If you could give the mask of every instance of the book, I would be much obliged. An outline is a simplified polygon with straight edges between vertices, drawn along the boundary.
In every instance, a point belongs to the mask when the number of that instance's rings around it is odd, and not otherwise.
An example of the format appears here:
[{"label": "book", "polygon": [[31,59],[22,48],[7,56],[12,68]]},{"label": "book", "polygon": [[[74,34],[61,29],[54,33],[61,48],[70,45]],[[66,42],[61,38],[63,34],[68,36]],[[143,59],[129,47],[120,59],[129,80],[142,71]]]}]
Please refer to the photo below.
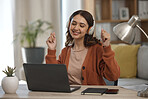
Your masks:
[{"label": "book", "polygon": [[109,89],[107,88],[88,88],[84,90],[81,92],[81,95],[90,94],[102,95]]}]

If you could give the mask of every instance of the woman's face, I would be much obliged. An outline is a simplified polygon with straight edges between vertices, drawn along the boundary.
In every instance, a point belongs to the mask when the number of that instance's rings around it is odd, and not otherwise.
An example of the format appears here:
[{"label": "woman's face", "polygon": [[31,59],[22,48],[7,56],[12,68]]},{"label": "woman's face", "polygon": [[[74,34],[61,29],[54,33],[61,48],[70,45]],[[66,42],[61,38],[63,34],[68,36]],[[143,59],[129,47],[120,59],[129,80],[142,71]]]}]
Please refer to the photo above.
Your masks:
[{"label": "woman's face", "polygon": [[87,32],[89,26],[87,22],[84,17],[83,17],[80,15],[76,15],[76,17],[75,15],[71,21],[69,29],[70,31],[70,33],[72,37],[72,38],[77,39],[79,39],[84,38],[84,37]]}]

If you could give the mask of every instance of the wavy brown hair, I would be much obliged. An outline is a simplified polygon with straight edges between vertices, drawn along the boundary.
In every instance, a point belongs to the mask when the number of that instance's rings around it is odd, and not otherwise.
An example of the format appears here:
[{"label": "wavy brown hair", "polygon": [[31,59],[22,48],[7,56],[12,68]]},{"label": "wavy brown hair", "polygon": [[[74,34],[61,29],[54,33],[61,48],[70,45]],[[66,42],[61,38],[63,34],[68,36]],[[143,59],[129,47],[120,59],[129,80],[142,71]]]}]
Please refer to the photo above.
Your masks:
[{"label": "wavy brown hair", "polygon": [[[78,15],[82,15],[80,16],[84,17],[88,24],[89,25],[88,29],[89,31],[89,28],[93,26],[94,22],[93,17],[88,11],[83,10],[79,10],[75,12],[70,16],[69,20],[69,24],[70,23],[74,16]],[[84,41],[84,46],[87,47],[97,44],[101,44],[100,41],[101,40],[99,40],[95,37],[93,37],[94,32],[93,31],[92,35],[91,35],[87,33],[85,34]],[[73,47],[74,46],[73,39],[71,35],[69,29],[69,25],[67,28],[66,36],[67,34],[66,39],[65,46],[67,47],[70,43]]]}]

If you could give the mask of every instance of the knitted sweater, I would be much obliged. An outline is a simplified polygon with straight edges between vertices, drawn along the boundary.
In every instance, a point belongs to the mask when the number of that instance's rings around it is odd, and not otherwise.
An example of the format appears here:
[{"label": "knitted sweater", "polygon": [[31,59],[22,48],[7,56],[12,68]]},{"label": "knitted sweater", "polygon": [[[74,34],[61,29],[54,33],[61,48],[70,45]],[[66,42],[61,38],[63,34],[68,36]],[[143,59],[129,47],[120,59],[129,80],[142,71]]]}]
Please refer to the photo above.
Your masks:
[{"label": "knitted sweater", "polygon": [[[103,81],[103,77],[104,77],[110,81],[114,81],[118,79],[120,75],[120,69],[114,57],[115,54],[114,53],[111,49],[111,46],[105,47],[101,46],[103,45],[96,44],[88,48],[88,51],[86,56],[82,65],[81,72],[82,70],[82,84],[85,85],[106,85],[104,79]],[[67,70],[68,70],[68,66],[70,55],[72,45],[67,47],[63,48],[60,55],[58,60],[56,60],[56,50],[49,50],[48,48],[48,54],[45,56],[46,64],[65,64],[67,66]]]}]

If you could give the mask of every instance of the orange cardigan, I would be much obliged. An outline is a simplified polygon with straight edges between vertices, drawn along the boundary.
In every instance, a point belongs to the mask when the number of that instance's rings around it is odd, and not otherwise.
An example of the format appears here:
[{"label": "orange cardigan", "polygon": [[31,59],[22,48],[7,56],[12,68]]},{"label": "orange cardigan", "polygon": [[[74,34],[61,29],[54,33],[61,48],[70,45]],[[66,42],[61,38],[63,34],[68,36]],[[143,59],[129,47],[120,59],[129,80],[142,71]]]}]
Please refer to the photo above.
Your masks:
[{"label": "orange cardigan", "polygon": [[[84,61],[81,69],[82,71],[82,84],[85,85],[106,85],[104,79],[103,81],[103,77],[104,77],[110,81],[114,81],[118,79],[120,75],[120,69],[114,57],[115,54],[114,53],[111,49],[111,46],[105,47],[101,46],[103,45],[96,44],[88,48],[88,51]],[[71,46],[69,46],[64,48],[63,48],[58,60],[56,60],[56,50],[49,50],[48,48],[48,53],[45,57],[46,61],[46,64],[66,64],[68,71],[68,66],[70,55],[71,50]]]}]

